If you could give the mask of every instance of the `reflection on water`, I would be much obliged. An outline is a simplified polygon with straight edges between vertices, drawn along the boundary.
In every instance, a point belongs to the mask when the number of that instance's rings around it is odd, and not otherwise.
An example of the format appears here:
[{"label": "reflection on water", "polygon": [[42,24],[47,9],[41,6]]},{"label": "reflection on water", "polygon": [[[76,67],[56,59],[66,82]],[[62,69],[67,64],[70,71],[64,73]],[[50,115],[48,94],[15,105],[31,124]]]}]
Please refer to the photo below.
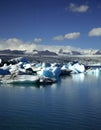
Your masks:
[{"label": "reflection on water", "polygon": [[86,73],[74,74],[72,76],[72,80],[75,82],[97,82],[100,78],[101,80],[101,72],[97,70],[92,70],[94,71],[90,71]]},{"label": "reflection on water", "polygon": [[3,83],[5,84],[0,84],[0,87],[18,87],[22,89],[27,88],[27,87],[29,88],[36,89],[34,88],[40,89],[46,87],[51,87],[52,89],[56,89],[58,86],[58,88],[62,86],[60,85],[67,84],[72,85],[70,84],[77,82],[75,83],[80,83],[80,82],[84,84],[84,83],[89,82],[87,83],[97,82],[99,82],[97,81],[101,79],[101,73],[96,71],[97,72],[93,71],[89,71],[91,72],[85,73],[73,74],[69,76],[61,76],[58,81],[57,83],[47,84],[38,84],[32,83],[28,84],[24,83],[26,84],[23,83],[19,84],[15,84],[11,83],[13,84],[9,84],[5,83],[7,84]]},{"label": "reflection on water", "polygon": [[72,77],[73,81],[78,82],[83,82],[85,77],[85,74],[83,73],[79,73],[81,74],[73,74]]},{"label": "reflection on water", "polygon": [[47,129],[52,130],[50,129],[57,130],[61,130],[61,129],[65,130],[69,129],[70,130],[100,130],[101,128],[101,77],[100,73],[96,75],[97,74],[93,74],[87,73],[85,74],[79,74],[68,76],[61,76],[59,81],[56,83],[48,85],[23,84],[18,84],[20,85],[14,84],[0,84],[0,130],[30,130],[28,129],[33,130],[33,129],[38,130],[43,130]]}]

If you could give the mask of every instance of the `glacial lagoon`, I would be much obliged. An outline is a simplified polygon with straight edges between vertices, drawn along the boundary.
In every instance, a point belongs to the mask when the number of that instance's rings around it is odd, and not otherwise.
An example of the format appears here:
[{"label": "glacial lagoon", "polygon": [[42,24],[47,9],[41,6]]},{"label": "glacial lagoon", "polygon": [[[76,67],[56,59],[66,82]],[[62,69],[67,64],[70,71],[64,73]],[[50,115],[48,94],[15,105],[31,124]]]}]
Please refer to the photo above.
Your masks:
[{"label": "glacial lagoon", "polygon": [[82,74],[74,74],[70,76],[61,76],[58,82],[49,85],[45,85],[23,84],[16,85],[12,84],[0,84],[0,130],[47,130],[45,129],[52,130],[100,130],[101,128],[101,73],[85,74],[80,73]]}]

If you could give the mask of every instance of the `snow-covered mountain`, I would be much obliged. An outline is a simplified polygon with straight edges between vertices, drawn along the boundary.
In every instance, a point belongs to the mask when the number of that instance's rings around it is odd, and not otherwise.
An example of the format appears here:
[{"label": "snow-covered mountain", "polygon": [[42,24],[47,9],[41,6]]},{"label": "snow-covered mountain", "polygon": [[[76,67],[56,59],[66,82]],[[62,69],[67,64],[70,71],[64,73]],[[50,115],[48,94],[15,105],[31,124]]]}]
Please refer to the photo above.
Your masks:
[{"label": "snow-covered mountain", "polygon": [[101,55],[101,50],[97,50],[99,51],[96,51],[95,55]]},{"label": "snow-covered mountain", "polygon": [[87,49],[73,48],[75,47],[71,48],[73,47],[66,47],[68,46],[60,48],[56,46],[57,47],[50,48],[52,47],[48,48],[46,48],[48,47],[44,48],[48,50],[35,50],[34,49],[33,54],[46,55],[57,55],[55,54],[62,55],[100,55],[101,54],[101,50]]},{"label": "snow-covered mountain", "polygon": [[4,50],[0,50],[0,54],[17,54],[15,55],[20,54],[25,54],[26,51],[18,50],[13,50],[8,49]]},{"label": "snow-covered mountain", "polygon": [[37,50],[42,51],[48,50],[48,51],[57,53],[58,54],[63,54],[67,55],[65,54],[70,55],[93,55],[100,54],[100,50],[94,49],[83,49],[75,47],[69,46],[60,46],[56,45],[58,46],[54,45],[50,45],[52,46],[46,45],[38,45],[36,48]]},{"label": "snow-covered mountain", "polygon": [[[44,46],[40,45],[41,46],[37,46],[34,50],[30,52],[30,54],[34,54],[35,56],[35,54],[40,55],[59,55],[57,54],[61,55],[59,54],[63,55],[61,54],[66,55],[101,55],[101,50],[93,49],[83,49],[70,46],[54,46],[56,45],[52,46],[47,46],[49,45]],[[21,50],[13,50],[7,49],[9,50],[0,50],[0,54],[24,54],[29,53],[25,50],[23,51]]]},{"label": "snow-covered mountain", "polygon": [[87,55],[93,55],[98,54],[96,53],[100,50],[87,49],[81,51],[84,53],[82,54]]},{"label": "snow-covered mountain", "polygon": [[64,52],[63,49],[60,49],[58,53],[58,54],[71,55],[81,55],[81,52],[74,50],[68,50]]},{"label": "snow-covered mountain", "polygon": [[73,55],[98,55],[99,54],[100,55],[101,54],[101,50],[87,49],[73,48],[66,49],[64,50],[61,48],[58,53],[58,54],[62,54]]},{"label": "snow-covered mountain", "polygon": [[52,52],[48,50],[43,51],[33,50],[33,54],[36,55],[52,55],[56,56],[57,54],[54,52]]}]

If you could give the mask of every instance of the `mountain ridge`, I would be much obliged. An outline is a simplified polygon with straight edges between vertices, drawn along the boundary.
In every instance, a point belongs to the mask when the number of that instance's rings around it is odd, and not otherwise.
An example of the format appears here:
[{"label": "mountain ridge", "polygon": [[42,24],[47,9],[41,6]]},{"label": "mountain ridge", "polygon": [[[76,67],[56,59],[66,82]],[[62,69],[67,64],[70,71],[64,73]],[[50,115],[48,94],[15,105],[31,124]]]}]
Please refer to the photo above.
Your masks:
[{"label": "mountain ridge", "polygon": [[11,49],[0,50],[0,54],[26,54],[41,55],[61,55],[59,54],[64,55],[101,55],[101,50],[93,49],[84,49],[76,48],[68,46],[67,48],[67,45],[65,49],[65,47],[59,48],[60,47],[56,48],[54,46],[53,50],[51,46],[51,48],[49,48],[46,46],[47,47],[43,49],[45,50],[41,49],[43,50],[39,49],[41,50],[35,49],[31,52],[30,53],[26,51],[28,50],[9,50]]}]

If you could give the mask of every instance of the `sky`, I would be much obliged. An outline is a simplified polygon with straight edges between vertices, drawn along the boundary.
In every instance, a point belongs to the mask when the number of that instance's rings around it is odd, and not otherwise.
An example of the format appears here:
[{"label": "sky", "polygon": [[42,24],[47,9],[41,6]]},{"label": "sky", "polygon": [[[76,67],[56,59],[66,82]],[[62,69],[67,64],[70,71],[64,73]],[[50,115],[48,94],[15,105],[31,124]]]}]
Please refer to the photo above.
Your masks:
[{"label": "sky", "polygon": [[99,0],[0,0],[0,49],[19,49],[21,50],[26,49],[33,50],[31,49],[36,49],[38,47],[43,48],[48,47],[46,46],[56,49],[53,47],[57,46],[61,47],[62,46],[66,47],[67,46],[71,47],[84,48],[101,49],[101,1]]}]

